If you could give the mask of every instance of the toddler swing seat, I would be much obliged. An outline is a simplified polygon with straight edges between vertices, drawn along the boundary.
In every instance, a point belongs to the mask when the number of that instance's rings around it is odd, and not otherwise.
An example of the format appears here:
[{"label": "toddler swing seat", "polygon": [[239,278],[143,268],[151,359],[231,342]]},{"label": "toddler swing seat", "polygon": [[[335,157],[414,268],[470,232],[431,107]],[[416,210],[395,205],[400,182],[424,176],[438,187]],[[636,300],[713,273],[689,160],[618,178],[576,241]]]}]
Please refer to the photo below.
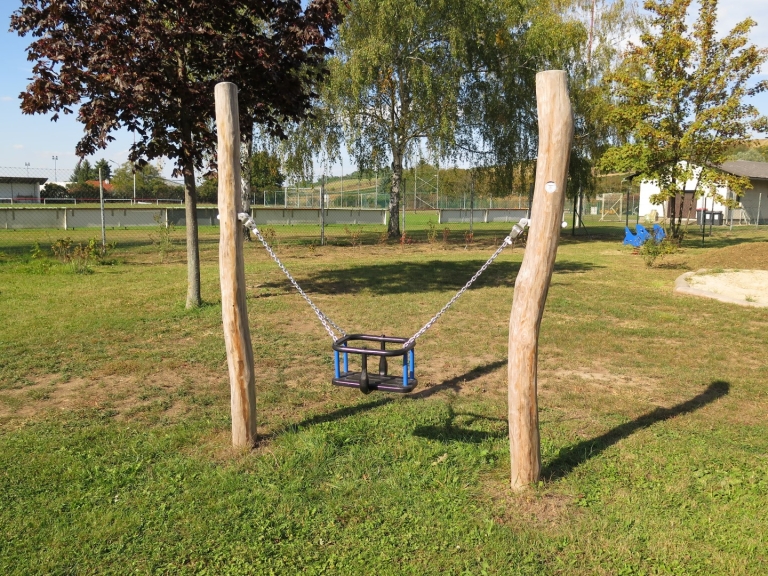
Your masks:
[{"label": "toddler swing seat", "polygon": [[[361,389],[362,393],[367,394],[374,390],[401,393],[411,392],[418,384],[415,374],[415,342],[406,338],[357,334],[343,336],[333,343],[335,377],[331,380],[334,385]],[[402,376],[389,374],[388,358],[402,357]],[[358,354],[362,357],[360,371],[349,371],[349,354]],[[368,356],[378,357],[378,365],[371,373],[368,366]],[[361,344],[349,345],[358,342],[379,342],[379,348],[368,348]],[[397,347],[387,350],[386,343],[397,344]]]}]

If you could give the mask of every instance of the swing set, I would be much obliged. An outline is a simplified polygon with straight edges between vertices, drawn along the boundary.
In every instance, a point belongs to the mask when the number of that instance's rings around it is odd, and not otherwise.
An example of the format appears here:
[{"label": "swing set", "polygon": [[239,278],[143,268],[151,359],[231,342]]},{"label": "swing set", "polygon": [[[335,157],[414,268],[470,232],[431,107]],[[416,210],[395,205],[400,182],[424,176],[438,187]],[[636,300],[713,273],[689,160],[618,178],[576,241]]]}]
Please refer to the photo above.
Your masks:
[{"label": "swing set", "polygon": [[[299,285],[263,237],[252,217],[248,213],[238,213],[238,218],[244,227],[256,235],[272,259],[311,308],[333,341],[332,348],[334,355],[334,377],[331,384],[345,387],[358,388],[364,395],[376,390],[384,392],[408,393],[414,390],[418,383],[415,373],[415,348],[416,340],[435,324],[440,317],[458,300],[507,247],[512,245],[531,223],[525,218],[514,224],[509,234],[493,254],[441,310],[410,338],[365,334],[348,334],[319,309]],[[402,357],[402,375],[391,374],[389,370],[389,360]],[[349,354],[360,355],[360,370],[350,370]],[[368,356],[378,358],[378,368],[371,371],[368,365]],[[370,342],[374,347],[365,346]]]},{"label": "swing set", "polygon": [[[220,227],[219,260],[223,327],[229,373],[232,433],[232,445],[238,448],[252,448],[257,444],[255,367],[247,309],[242,226],[252,230],[287,277],[311,307],[331,338],[334,357],[334,384],[358,388],[365,394],[373,390],[406,393],[416,388],[415,341],[428,330],[489,266],[526,229],[527,221],[519,221],[493,255],[435,316],[409,339],[367,334],[347,334],[328,318],[303,291],[267,244],[251,218],[240,207],[241,192],[239,115],[236,85],[224,81],[215,86]],[[511,488],[519,491],[540,480],[541,462],[537,393],[538,335],[555,261],[564,205],[569,160],[574,132],[572,108],[568,94],[566,71],[550,70],[536,74],[536,93],[539,133],[535,181],[531,211],[535,225],[529,229],[526,253],[515,282],[515,291],[510,318],[507,376]],[[351,369],[349,355],[360,355],[360,370]],[[402,363],[402,375],[390,374],[390,363]],[[371,357],[378,360],[378,366],[368,365]]]}]

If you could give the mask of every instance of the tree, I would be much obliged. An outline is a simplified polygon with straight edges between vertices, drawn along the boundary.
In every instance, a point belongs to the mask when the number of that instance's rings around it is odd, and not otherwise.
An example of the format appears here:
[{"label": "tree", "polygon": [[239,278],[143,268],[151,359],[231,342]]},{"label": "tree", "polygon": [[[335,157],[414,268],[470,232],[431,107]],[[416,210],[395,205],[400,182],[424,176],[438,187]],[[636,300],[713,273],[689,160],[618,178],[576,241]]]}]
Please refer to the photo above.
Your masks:
[{"label": "tree", "polygon": [[98,175],[94,176],[94,168],[87,159],[79,161],[69,179],[73,183],[84,183],[90,180],[98,179]]},{"label": "tree", "polygon": [[120,197],[133,197],[134,182],[134,171],[135,169],[136,194],[138,198],[151,198],[155,197],[153,190],[153,182],[161,178],[159,170],[154,166],[148,163],[134,167],[131,162],[126,162],[117,168],[111,180],[111,183],[116,194]]},{"label": "tree", "polygon": [[765,132],[768,128],[768,119],[760,115],[755,107],[744,102],[745,97],[767,90],[768,80],[750,86],[750,81],[768,57],[768,51],[748,44],[748,34],[756,23],[750,18],[738,24],[723,39],[716,38],[717,0],[701,0],[698,17],[690,32],[686,21],[691,0],[646,0],[645,7],[651,14],[649,29],[640,36],[640,45],[631,45],[622,66],[612,76],[615,102],[609,118],[628,139],[626,144],[608,150],[599,163],[604,170],[635,173],[640,179],[658,181],[660,193],[651,199],[658,204],[669,200],[671,234],[680,241],[683,234],[681,223],[691,215],[683,213],[685,202],[680,199],[688,181],[692,181],[694,199],[706,193],[716,195],[717,186],[727,186],[735,195],[749,185],[748,180],[722,172],[718,168],[732,148],[747,141],[751,132]]},{"label": "tree", "polygon": [[229,80],[241,87],[240,100],[245,135],[250,133],[254,120],[275,134],[281,134],[281,125],[306,116],[315,85],[324,78],[323,62],[329,50],[326,44],[340,18],[335,0],[311,0],[303,10],[300,0],[226,0],[113,2],[109,0],[22,0],[22,7],[11,16],[11,28],[23,36],[30,33],[36,38],[28,48],[28,59],[35,62],[32,81],[21,96],[24,113],[53,113],[53,120],[79,106],[78,120],[85,125],[85,134],[76,147],[81,158],[112,141],[111,131],[124,127],[138,135],[128,160],[139,165],[149,159],[165,156],[175,161],[175,174],[184,175],[188,273],[187,308],[201,304],[196,206],[195,173],[215,145],[213,118],[215,83]]},{"label": "tree", "polygon": [[40,194],[41,198],[50,199],[68,198],[66,187],[60,185],[53,182],[48,182],[42,189]]},{"label": "tree", "polygon": [[93,169],[93,170],[97,180],[100,175],[103,180],[110,180],[111,176],[111,168],[108,161],[103,158],[96,162]]},{"label": "tree", "polygon": [[459,120],[458,106],[464,69],[455,42],[463,19],[455,17],[464,13],[461,1],[450,4],[436,1],[421,2],[414,0],[354,0],[348,4],[334,49],[336,54],[330,63],[331,75],[329,106],[339,112],[343,118],[348,143],[360,168],[377,168],[386,157],[391,159],[392,178],[390,191],[388,237],[400,238],[399,209],[404,162],[415,141],[423,138],[428,140],[433,149],[440,150],[450,146]]},{"label": "tree", "polygon": [[250,170],[250,184],[253,191],[260,194],[262,199],[265,191],[271,189],[282,187],[286,177],[281,172],[280,160],[276,155],[265,150],[261,150],[251,155]]},{"label": "tree", "polygon": [[744,145],[738,146],[728,152],[727,159],[730,160],[741,160],[761,162],[768,162],[768,145],[763,144],[755,146],[751,145]]}]

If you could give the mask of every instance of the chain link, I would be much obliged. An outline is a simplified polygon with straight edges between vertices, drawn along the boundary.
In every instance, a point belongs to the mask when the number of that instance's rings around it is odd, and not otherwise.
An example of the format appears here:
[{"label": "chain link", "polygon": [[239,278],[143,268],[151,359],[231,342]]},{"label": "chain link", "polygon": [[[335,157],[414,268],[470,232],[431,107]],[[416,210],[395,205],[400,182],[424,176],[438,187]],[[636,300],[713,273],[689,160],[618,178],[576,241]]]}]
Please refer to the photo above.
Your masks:
[{"label": "chain link", "polygon": [[336,335],[331,327],[332,325],[343,337],[348,334],[337,325],[317,307],[299,285],[279,259],[261,234],[251,216],[246,213],[239,213],[238,217],[246,228],[254,232],[265,248],[270,256],[283,272],[294,287],[313,310],[327,332],[335,343],[339,339]]},{"label": "chain link", "polygon": [[452,306],[493,262],[507,246],[513,245],[514,241],[511,235],[506,237],[504,241],[490,258],[435,316],[431,319],[405,343],[403,345],[403,349],[409,346],[435,324],[440,317]]},{"label": "chain link", "polygon": [[[458,292],[454,295],[448,303],[404,344],[403,348],[409,347],[421,336],[434,325],[441,316],[458,300],[498,257],[507,246],[514,245],[514,241],[523,231],[528,224],[529,220],[521,220],[513,229],[510,235],[505,238],[503,242],[495,252]],[[291,283],[313,310],[327,332],[335,342],[338,338],[332,329],[331,325],[344,336],[348,334],[337,325],[317,307],[302,289],[282,263],[261,234],[251,216],[246,213],[241,213],[237,216],[242,222],[244,226],[255,233],[273,260],[280,268]]]}]

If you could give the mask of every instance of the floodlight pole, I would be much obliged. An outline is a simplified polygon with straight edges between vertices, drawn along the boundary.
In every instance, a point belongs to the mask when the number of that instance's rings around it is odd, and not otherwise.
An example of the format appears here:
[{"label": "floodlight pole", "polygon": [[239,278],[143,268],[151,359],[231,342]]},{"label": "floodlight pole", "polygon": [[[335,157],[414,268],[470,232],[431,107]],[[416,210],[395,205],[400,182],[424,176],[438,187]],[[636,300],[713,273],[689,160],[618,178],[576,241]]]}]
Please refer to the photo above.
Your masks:
[{"label": "floodlight pole", "polygon": [[222,317],[231,393],[232,442],[234,447],[249,448],[256,445],[256,401],[253,351],[248,320],[243,252],[243,236],[238,215],[242,210],[238,92],[237,85],[223,81],[215,86],[215,105],[218,140],[217,152],[218,164],[218,203],[220,222],[219,268],[222,299]]},{"label": "floodlight pole", "polygon": [[539,331],[556,256],[564,204],[569,159],[573,136],[573,115],[568,93],[566,72],[561,70],[539,72],[536,76],[536,90],[538,114],[539,144],[530,228],[524,256],[515,284],[513,304],[510,317],[508,349],[508,413],[511,466],[511,488],[519,491],[539,480],[541,465],[537,394],[537,363]]}]

